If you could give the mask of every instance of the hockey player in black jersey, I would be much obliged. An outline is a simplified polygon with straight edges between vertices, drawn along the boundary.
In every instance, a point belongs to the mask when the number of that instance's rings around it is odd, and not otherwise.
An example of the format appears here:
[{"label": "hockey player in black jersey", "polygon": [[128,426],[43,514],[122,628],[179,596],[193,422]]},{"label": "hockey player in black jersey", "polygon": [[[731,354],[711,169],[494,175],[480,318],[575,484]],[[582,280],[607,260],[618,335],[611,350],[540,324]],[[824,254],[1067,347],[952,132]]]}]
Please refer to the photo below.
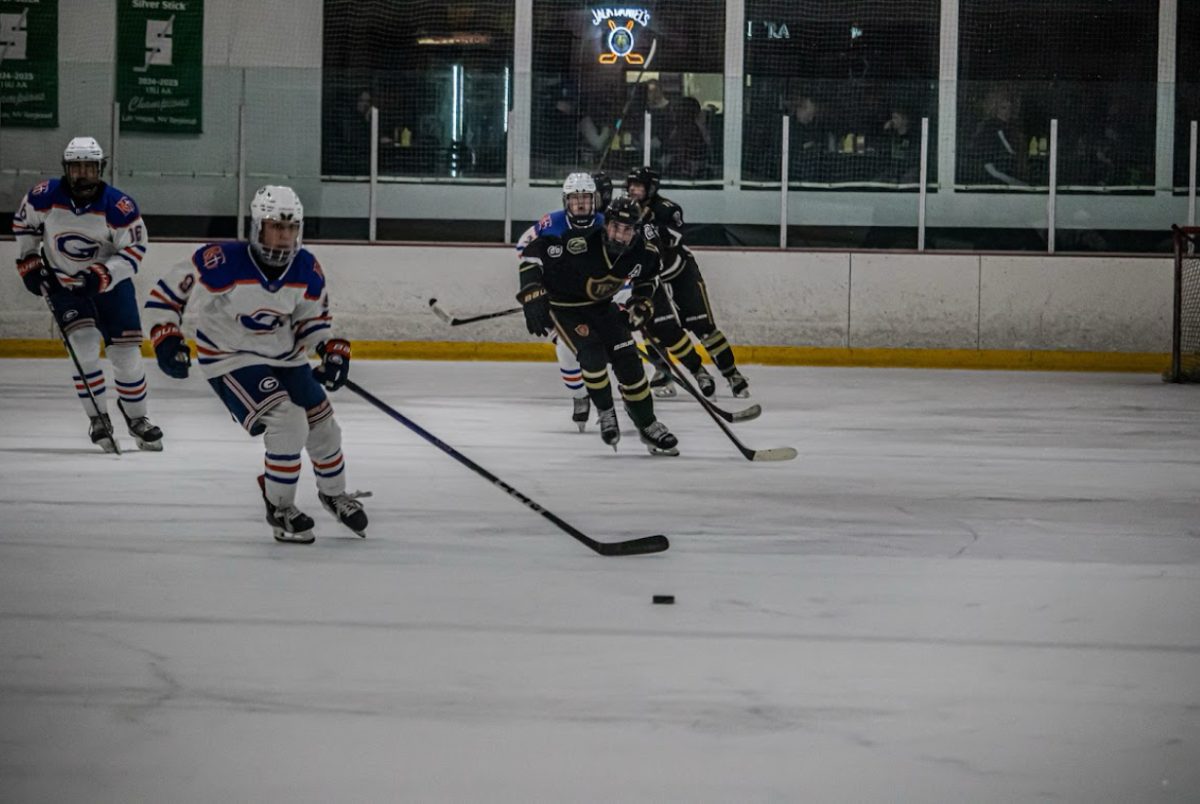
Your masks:
[{"label": "hockey player in black jersey", "polygon": [[[631,330],[645,327],[654,312],[652,298],[661,263],[657,248],[643,237],[640,206],[624,197],[612,203],[605,212],[605,227],[536,238],[524,250],[521,261],[518,301],[522,304],[529,333],[543,337],[550,328],[577,354],[588,393],[597,411],[603,441],[615,449],[620,437],[608,369],[612,365],[627,412],[651,454],[678,455],[677,440],[654,415],[653,400]],[[627,278],[633,283],[633,294],[622,311],[612,300]]]},{"label": "hockey player in black jersey", "polygon": [[[711,396],[715,389],[713,379],[703,367],[687,333],[692,332],[705,347],[714,363],[728,382],[733,395],[740,398],[749,397],[748,382],[738,370],[730,344],[715,323],[705,284],[693,254],[682,242],[683,213],[679,205],[659,194],[660,178],[658,172],[649,167],[639,167],[629,173],[626,180],[627,195],[645,208],[643,221],[654,225],[657,232],[662,264],[660,285],[653,299],[655,313],[646,333],[660,346],[666,350],[695,376],[698,386],[705,396]],[[668,374],[659,366],[651,383],[656,396],[675,396],[675,390]]]}]

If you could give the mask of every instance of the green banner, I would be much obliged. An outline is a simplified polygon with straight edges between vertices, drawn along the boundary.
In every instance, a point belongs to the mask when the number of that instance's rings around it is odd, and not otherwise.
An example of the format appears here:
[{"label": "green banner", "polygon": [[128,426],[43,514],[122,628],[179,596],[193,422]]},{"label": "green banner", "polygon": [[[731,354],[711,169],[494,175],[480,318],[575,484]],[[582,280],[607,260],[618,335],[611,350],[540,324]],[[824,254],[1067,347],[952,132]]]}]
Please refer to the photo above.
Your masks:
[{"label": "green banner", "polygon": [[117,0],[117,98],[120,105],[120,124],[123,131],[179,133],[200,133],[203,73],[203,0]]},{"label": "green banner", "polygon": [[58,0],[0,0],[0,125],[19,127],[44,127],[55,128],[58,124]]}]

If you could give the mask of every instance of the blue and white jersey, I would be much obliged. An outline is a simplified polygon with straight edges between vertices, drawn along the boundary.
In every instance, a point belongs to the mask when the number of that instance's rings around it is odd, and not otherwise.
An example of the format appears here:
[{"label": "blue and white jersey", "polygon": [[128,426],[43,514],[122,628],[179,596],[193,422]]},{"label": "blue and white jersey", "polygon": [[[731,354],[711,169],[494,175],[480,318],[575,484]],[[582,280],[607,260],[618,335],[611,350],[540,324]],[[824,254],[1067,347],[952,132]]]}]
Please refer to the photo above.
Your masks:
[{"label": "blue and white jersey", "polygon": [[145,255],[148,243],[147,231],[135,201],[119,190],[106,184],[94,202],[80,206],[73,201],[61,179],[56,178],[43,181],[33,187],[22,199],[13,218],[12,227],[20,257],[38,252],[39,246],[62,287],[73,288],[82,284],[82,275],[93,264],[105,264],[111,277],[109,291],[122,281],[136,274]]},{"label": "blue and white jersey", "polygon": [[559,209],[542,216],[540,220],[524,232],[516,244],[516,248],[518,259],[522,256],[527,245],[537,237],[546,236],[565,237],[570,231],[586,231],[591,228],[604,226],[605,219],[603,213],[596,213],[594,225],[585,229],[576,229],[569,223],[565,209]]},{"label": "blue and white jersey", "polygon": [[296,366],[307,364],[309,353],[320,343],[333,337],[325,277],[313,253],[302,248],[279,279],[269,279],[259,268],[246,241],[205,245],[155,285],[144,308],[151,327],[167,323],[181,324],[185,308],[191,311],[195,321],[198,362],[205,377],[211,379],[251,365]]}]

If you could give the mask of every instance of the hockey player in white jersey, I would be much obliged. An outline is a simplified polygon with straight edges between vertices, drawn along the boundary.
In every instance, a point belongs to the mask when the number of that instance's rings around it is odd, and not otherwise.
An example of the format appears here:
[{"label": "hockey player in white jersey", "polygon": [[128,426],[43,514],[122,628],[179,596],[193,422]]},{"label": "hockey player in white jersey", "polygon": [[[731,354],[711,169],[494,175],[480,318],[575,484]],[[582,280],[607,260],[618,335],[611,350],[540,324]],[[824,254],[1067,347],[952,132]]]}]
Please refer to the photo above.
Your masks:
[{"label": "hockey player in white jersey", "polygon": [[106,162],[102,147],[91,136],[71,139],[63,153],[64,176],[39,182],[23,197],[11,222],[18,253],[17,268],[27,289],[35,295],[47,295],[59,326],[78,357],[83,376],[74,375],[75,387],[89,421],[89,438],[108,453],[118,449],[105,402],[106,382],[100,363],[100,344],[103,339],[118,394],[117,406],[140,450],[162,450],[162,431],[148,420],[147,385],[140,351],[143,337],[133,279],[147,250],[147,230],[134,200],[101,179]]},{"label": "hockey player in white jersey", "polygon": [[[145,306],[158,362],[165,373],[180,378],[187,376],[191,358],[181,328],[185,308],[194,313],[198,361],[201,371],[233,416],[253,437],[262,434],[265,448],[264,469],[258,481],[275,538],[280,542],[307,543],[314,541],[313,520],[294,505],[303,449],[309,452],[321,504],[349,529],[364,537],[368,519],[359,500],[365,493],[347,494],[340,431],[324,389],[335,391],[346,382],[350,360],[350,342],[333,336],[325,277],[318,261],[302,244],[303,207],[292,188],[267,185],[257,191],[251,203],[250,241],[204,245],[154,287]],[[323,360],[318,368],[310,367],[309,352],[315,352]]]},{"label": "hockey player in white jersey", "polygon": [[[518,261],[522,258],[526,247],[537,237],[551,235],[565,238],[572,229],[584,232],[603,224],[603,215],[598,210],[603,209],[607,203],[597,185],[597,178],[607,183],[607,192],[611,198],[612,182],[602,172],[593,176],[581,171],[567,175],[562,187],[562,208],[546,214],[522,234],[516,245]],[[590,414],[590,402],[576,356],[552,329],[549,338],[555,346],[562,381],[571,394],[573,402],[572,419],[583,433]]]}]

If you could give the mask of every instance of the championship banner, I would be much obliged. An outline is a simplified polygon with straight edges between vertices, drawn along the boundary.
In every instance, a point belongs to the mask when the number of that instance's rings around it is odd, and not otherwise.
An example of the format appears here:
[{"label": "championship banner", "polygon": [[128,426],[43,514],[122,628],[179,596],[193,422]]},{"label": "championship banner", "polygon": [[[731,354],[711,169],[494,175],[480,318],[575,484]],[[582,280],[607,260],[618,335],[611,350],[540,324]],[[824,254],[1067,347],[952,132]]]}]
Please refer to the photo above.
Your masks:
[{"label": "championship banner", "polygon": [[54,128],[58,126],[58,0],[0,0],[0,125],[15,127],[41,127]]},{"label": "championship banner", "polygon": [[122,131],[173,133],[200,133],[203,74],[203,0],[117,0],[117,99],[120,105],[120,125]]}]

